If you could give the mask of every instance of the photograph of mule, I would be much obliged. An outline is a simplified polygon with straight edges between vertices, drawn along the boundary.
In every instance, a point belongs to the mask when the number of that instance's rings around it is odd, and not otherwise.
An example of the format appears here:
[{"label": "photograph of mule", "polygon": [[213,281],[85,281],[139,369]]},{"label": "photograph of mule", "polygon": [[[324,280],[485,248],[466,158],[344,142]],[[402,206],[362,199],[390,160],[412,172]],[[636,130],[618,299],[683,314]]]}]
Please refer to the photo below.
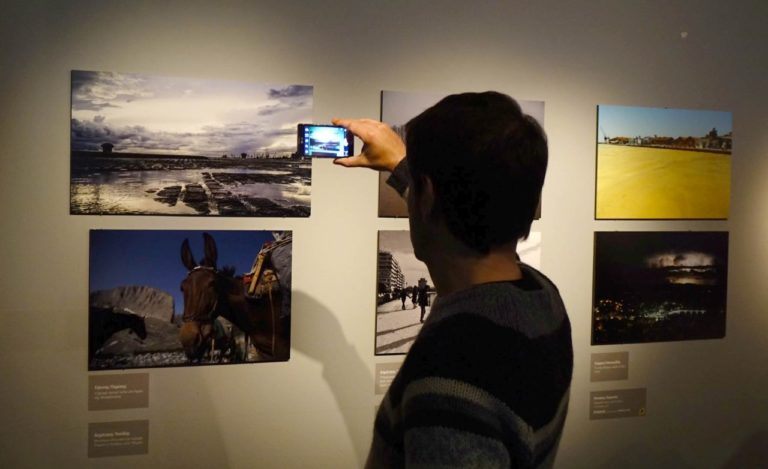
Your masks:
[{"label": "photograph of mule", "polygon": [[[195,261],[187,239],[182,243],[181,254],[182,264],[190,271],[180,285],[184,295],[184,311],[180,339],[187,357],[193,361],[201,359],[208,350],[214,351],[219,340],[237,347],[237,342],[221,328],[217,326],[217,318],[224,318],[244,334],[244,344],[234,353],[247,362],[249,343],[255,347],[260,361],[279,361],[288,359],[290,350],[290,276],[291,237],[281,239],[264,246],[257,256],[249,276],[235,276],[233,268],[217,269],[217,248],[213,236],[203,232],[204,244],[204,256],[199,264]],[[281,276],[288,285],[285,289],[280,282]]]},{"label": "photograph of mule", "polygon": [[[266,362],[288,360],[290,352],[292,233],[286,232],[252,231],[136,230],[91,230],[88,368],[92,370]],[[227,264],[219,268],[220,258]]]}]

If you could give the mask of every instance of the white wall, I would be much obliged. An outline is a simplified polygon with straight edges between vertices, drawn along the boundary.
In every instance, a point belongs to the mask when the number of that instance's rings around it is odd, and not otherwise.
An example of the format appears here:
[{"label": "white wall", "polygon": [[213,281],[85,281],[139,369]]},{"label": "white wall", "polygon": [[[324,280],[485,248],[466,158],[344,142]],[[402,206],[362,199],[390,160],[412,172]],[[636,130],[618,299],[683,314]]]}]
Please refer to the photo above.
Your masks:
[{"label": "white wall", "polygon": [[[322,160],[313,163],[313,213],[310,219],[249,219],[69,216],[69,70],[78,69],[315,85],[315,122],[338,116],[379,116],[379,90],[454,91],[498,89],[520,98],[546,100],[546,124],[551,146],[550,170],[543,195],[543,217],[534,227],[543,233],[542,267],[560,287],[573,322],[575,361],[571,408],[558,461],[558,467],[737,467],[768,458],[767,340],[768,322],[768,189],[766,72],[768,53],[763,27],[768,14],[766,2],[679,1],[614,2],[376,1],[68,1],[11,1],[0,17],[0,209],[1,231],[0,328],[0,467],[136,467],[358,467],[370,441],[374,407],[373,374],[374,363],[393,360],[373,356],[376,230],[407,228],[406,220],[377,220],[377,178],[373,172],[344,170]],[[93,228],[294,229],[293,353],[290,363],[150,370],[150,407],[146,410],[87,412],[87,308],[88,230]],[[602,104],[731,110],[734,114],[735,141],[731,219],[726,222],[594,222],[596,107]],[[594,230],[730,230],[730,254],[727,338],[718,340],[606,347],[589,346]],[[150,450],[147,456],[87,460],[88,422],[150,419]],[[647,387],[648,415],[642,418],[588,421],[588,392],[613,387]],[[615,350],[630,351],[630,380],[607,384],[589,382],[589,354]]]}]

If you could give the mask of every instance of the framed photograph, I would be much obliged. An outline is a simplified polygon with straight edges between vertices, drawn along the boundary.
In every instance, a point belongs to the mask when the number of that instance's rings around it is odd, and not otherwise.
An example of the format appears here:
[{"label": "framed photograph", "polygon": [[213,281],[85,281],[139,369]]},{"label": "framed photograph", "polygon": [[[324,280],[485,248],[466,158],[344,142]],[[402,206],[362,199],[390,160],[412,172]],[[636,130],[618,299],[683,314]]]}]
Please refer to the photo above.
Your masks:
[{"label": "framed photograph", "polygon": [[727,219],[729,215],[732,137],[732,116],[731,112],[600,105],[598,111],[595,219]]},{"label": "framed photograph", "polygon": [[[395,355],[407,353],[429,314],[433,303],[437,295],[426,265],[415,257],[409,231],[382,230],[378,235],[376,323],[375,355]],[[541,246],[541,232],[532,232],[527,240],[519,242],[517,251],[521,261],[536,268],[540,268]]]},{"label": "framed photograph", "polygon": [[311,160],[296,155],[297,123],[312,121],[313,87],[303,85],[279,85],[108,72],[71,71],[71,164],[70,209],[71,214],[287,217],[308,217],[310,213]]},{"label": "framed photograph", "polygon": [[[444,93],[392,91],[382,91],[381,100],[381,121],[390,125],[405,139],[404,127],[407,122],[448,95]],[[408,210],[405,200],[390,186],[386,182],[391,173],[387,172],[379,172],[379,217],[408,217]],[[536,119],[544,127],[544,101],[518,100],[523,112],[530,115]],[[541,215],[541,207],[539,205],[536,216],[537,220]]]},{"label": "framed photograph", "polygon": [[290,347],[292,233],[263,231],[91,230],[90,235],[89,337],[88,369],[93,370],[284,361],[289,359]]},{"label": "framed photograph", "polygon": [[726,317],[728,247],[728,232],[595,232],[594,287],[592,322],[592,345],[599,345],[723,338],[725,334]]},{"label": "framed photograph", "polygon": [[378,240],[376,330],[375,355],[394,355],[407,353],[420,330],[424,321],[428,316],[436,295],[435,289],[426,265],[415,257],[409,231],[379,231]]}]

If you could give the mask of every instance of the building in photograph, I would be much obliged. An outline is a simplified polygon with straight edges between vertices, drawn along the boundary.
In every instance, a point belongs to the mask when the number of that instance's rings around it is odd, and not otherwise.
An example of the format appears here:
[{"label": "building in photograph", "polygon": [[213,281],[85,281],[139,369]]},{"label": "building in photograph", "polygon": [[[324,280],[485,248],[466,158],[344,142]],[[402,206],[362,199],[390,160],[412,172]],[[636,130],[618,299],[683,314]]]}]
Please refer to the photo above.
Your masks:
[{"label": "building in photograph", "polygon": [[405,278],[398,262],[390,252],[384,251],[379,251],[378,256],[378,284],[380,293],[387,293],[402,289],[405,285]]}]

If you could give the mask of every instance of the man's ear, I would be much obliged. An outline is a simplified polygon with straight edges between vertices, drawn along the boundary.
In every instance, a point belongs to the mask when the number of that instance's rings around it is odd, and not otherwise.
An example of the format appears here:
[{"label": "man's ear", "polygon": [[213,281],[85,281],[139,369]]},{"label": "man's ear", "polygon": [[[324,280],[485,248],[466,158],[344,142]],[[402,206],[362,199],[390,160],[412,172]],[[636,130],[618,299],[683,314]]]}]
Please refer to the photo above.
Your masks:
[{"label": "man's ear", "polygon": [[434,185],[430,177],[424,176],[422,181],[422,185],[420,193],[416,200],[416,206],[419,211],[419,214],[422,219],[426,220],[434,217],[434,212],[436,199]]}]

